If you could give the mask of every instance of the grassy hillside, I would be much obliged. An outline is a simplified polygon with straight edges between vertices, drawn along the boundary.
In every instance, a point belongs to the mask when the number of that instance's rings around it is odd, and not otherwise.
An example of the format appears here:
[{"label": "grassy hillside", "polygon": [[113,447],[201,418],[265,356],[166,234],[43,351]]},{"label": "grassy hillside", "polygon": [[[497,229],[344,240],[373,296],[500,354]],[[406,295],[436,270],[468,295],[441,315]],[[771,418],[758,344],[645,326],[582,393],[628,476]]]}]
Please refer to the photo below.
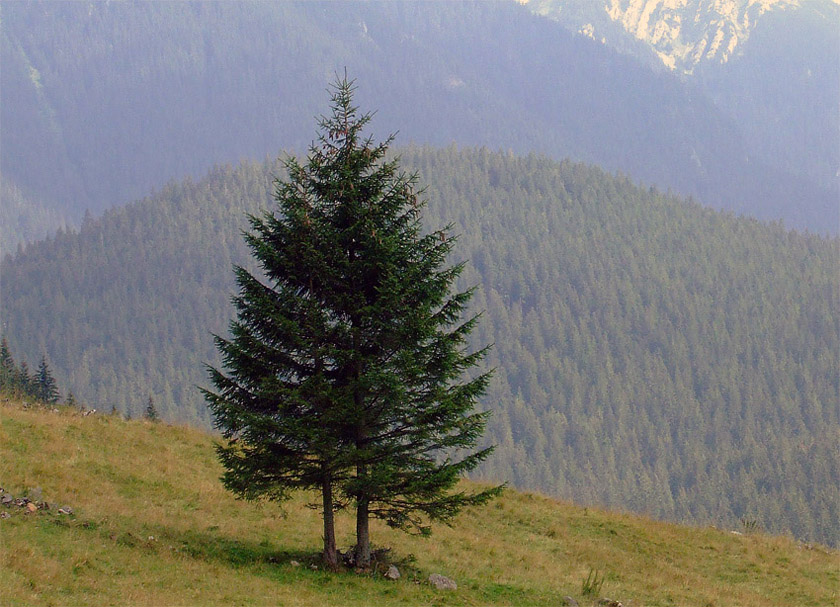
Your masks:
[{"label": "grassy hillside", "polygon": [[[4,605],[130,604],[135,605],[558,605],[567,594],[587,606],[593,600],[581,595],[581,585],[592,567],[606,573],[606,580],[597,598],[607,596],[628,605],[834,605],[838,597],[838,553],[822,547],[799,544],[789,539],[654,522],[640,517],[580,507],[534,495],[510,491],[489,506],[460,515],[453,528],[438,527],[430,539],[407,536],[378,525],[373,530],[374,543],[391,548],[404,576],[397,582],[350,573],[331,575],[312,568],[320,541],[319,513],[305,507],[305,496],[280,509],[276,505],[239,502],[221,488],[211,437],[197,430],[97,414],[83,417],[77,410],[51,411],[6,401],[0,405],[0,485],[15,497],[38,491],[52,508],[25,515],[22,508],[0,508],[12,516],[0,520],[0,592]],[[456,579],[458,591],[438,591],[422,581],[435,571]],[[351,545],[351,519],[339,518],[339,541],[344,546]],[[57,514],[58,505],[71,505],[73,516]]]},{"label": "grassy hillside", "polygon": [[[418,170],[427,188],[426,226],[433,230],[452,222],[460,238],[452,258],[469,260],[459,289],[478,284],[473,309],[485,311],[472,347],[495,344],[486,363],[498,371],[481,405],[493,411],[486,440],[499,446],[480,474],[577,502],[636,511],[653,517],[732,527],[743,517],[756,518],[766,530],[840,547],[840,454],[837,450],[840,336],[838,255],[840,242],[712,211],[581,164],[453,148],[400,150],[406,168]],[[139,418],[151,396],[164,419],[209,427],[209,411],[195,386],[209,383],[203,363],[219,364],[211,333],[224,334],[232,316],[233,264],[251,264],[239,230],[246,227],[245,213],[273,207],[271,176],[283,173],[278,164],[245,163],[237,167],[219,167],[199,182],[174,183],[152,197],[85,223],[79,233],[63,233],[4,260],[0,266],[3,332],[15,357],[34,368],[45,352],[61,389],[93,407],[108,406]]]}]

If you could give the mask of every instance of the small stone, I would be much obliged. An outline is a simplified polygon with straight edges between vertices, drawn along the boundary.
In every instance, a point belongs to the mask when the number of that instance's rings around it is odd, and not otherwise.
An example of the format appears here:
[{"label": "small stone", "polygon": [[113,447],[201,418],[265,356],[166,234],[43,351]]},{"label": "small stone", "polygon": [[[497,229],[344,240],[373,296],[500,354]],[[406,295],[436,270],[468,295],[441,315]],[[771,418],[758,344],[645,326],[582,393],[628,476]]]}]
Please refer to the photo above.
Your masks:
[{"label": "small stone", "polygon": [[0,513],[0,519],[3,519],[10,518],[11,515],[7,512],[5,511]]},{"label": "small stone", "polygon": [[396,580],[400,579],[401,575],[397,567],[393,565],[390,565],[387,571],[384,575],[385,579]]},{"label": "small stone", "polygon": [[290,565],[294,567],[299,567],[301,563],[296,560],[291,560],[290,563]]},{"label": "small stone", "polygon": [[599,600],[598,604],[604,607],[623,607],[619,601],[607,598],[603,598]]},{"label": "small stone", "polygon": [[453,580],[442,575],[434,573],[430,575],[428,579],[429,583],[437,589],[442,590],[457,590],[457,583]]},{"label": "small stone", "polygon": [[148,536],[148,542],[152,542],[156,541],[156,539],[153,535]]},{"label": "small stone", "polygon": [[570,607],[579,607],[579,603],[572,597],[570,596],[567,596],[563,597],[564,604]]},{"label": "small stone", "polygon": [[26,504],[26,508],[28,512],[36,512],[38,508],[37,507],[34,503],[30,502]]},{"label": "small stone", "polygon": [[12,503],[14,500],[13,496],[7,493],[4,493],[0,499],[0,503],[4,504],[4,505]]},{"label": "small stone", "polygon": [[310,568],[313,570],[318,570],[318,566],[314,563],[310,565]]}]

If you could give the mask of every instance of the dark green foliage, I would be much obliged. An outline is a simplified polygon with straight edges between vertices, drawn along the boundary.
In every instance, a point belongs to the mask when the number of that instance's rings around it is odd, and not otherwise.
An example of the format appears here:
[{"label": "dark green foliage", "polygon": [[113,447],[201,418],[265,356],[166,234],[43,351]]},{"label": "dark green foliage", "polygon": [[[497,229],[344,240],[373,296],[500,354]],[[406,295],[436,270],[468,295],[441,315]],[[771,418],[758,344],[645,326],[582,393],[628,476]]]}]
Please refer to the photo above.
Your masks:
[{"label": "dark green foliage", "polygon": [[46,404],[56,404],[59,399],[59,389],[47,362],[46,355],[42,356],[38,369],[34,375],[30,373],[28,365],[24,362],[17,366],[11,353],[5,335],[0,342],[0,393],[18,398],[31,399]]},{"label": "dark green foliage", "polygon": [[211,367],[211,378],[218,392],[204,391],[218,427],[230,442],[219,447],[226,486],[244,497],[286,498],[290,489],[318,488],[334,500],[324,504],[324,516],[352,501],[357,509],[357,564],[366,566],[370,560],[368,517],[378,517],[397,528],[429,531],[426,519],[448,521],[463,507],[484,502],[499,490],[470,494],[449,492],[462,476],[488,457],[490,447],[457,459],[454,451],[472,448],[481,437],[488,414],[471,411],[490,379],[487,373],[461,380],[485,356],[485,349],[465,353],[465,341],[476,325],[477,316],[460,321],[473,291],[448,295],[464,264],[444,267],[455,241],[443,230],[421,236],[421,203],[415,192],[416,177],[401,173],[397,162],[384,160],[390,140],[378,145],[362,135],[370,115],[359,115],[352,103],[353,85],[345,79],[335,86],[331,116],[321,119],[319,137],[303,166],[293,159],[287,160],[288,180],[276,182],[276,210],[251,217],[246,241],[262,272],[261,278],[237,266],[236,320],[231,326],[232,339],[217,338],[227,375]]},{"label": "dark green foliage", "polygon": [[36,386],[35,394],[40,401],[50,404],[54,404],[58,402],[59,398],[59,391],[55,380],[49,368],[47,361],[46,356],[42,356],[37,373],[34,379]]},{"label": "dark green foliage", "polygon": [[145,419],[152,421],[158,421],[159,416],[152,397],[149,396],[144,414]]},{"label": "dark green foliage", "polygon": [[0,389],[11,392],[17,380],[17,368],[5,337],[0,342]]},{"label": "dark green foliage", "polygon": [[[837,544],[840,513],[840,457],[836,448],[840,318],[839,242],[709,210],[580,164],[455,148],[401,150],[402,167],[419,171],[429,184],[424,218],[430,227],[455,221],[454,261],[470,259],[457,290],[478,284],[472,306],[485,311],[472,345],[495,344],[486,362],[499,370],[481,403],[492,411],[486,442],[499,445],[477,474],[576,500],[641,511],[659,517],[740,527],[743,515],[759,520],[766,531]],[[57,378],[84,402],[141,412],[150,391],[167,419],[210,425],[209,415],[192,386],[202,383],[201,360],[221,365],[207,329],[222,334],[234,312],[227,295],[235,288],[229,268],[234,262],[256,273],[241,239],[245,215],[270,206],[272,176],[285,176],[282,165],[247,163],[237,168],[219,167],[198,183],[171,184],[155,196],[87,223],[78,234],[63,234],[2,262],[3,323],[13,353],[44,352],[39,335],[51,335],[46,351]]]}]

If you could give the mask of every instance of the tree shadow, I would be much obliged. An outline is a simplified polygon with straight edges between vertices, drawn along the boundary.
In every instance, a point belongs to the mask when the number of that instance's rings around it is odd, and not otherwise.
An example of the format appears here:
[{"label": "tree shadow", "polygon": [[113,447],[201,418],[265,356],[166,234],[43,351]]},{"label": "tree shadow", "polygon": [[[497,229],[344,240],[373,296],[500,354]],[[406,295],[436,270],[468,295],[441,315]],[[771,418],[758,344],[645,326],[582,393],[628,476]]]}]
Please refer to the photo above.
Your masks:
[{"label": "tree shadow", "polygon": [[285,549],[268,540],[258,542],[231,538],[212,528],[205,530],[178,530],[162,525],[151,525],[145,524],[141,536],[136,538],[141,543],[159,550],[168,548],[179,554],[200,560],[217,562],[234,567],[246,567],[264,564],[281,565],[292,565],[296,563],[305,568],[321,567],[321,552]]}]

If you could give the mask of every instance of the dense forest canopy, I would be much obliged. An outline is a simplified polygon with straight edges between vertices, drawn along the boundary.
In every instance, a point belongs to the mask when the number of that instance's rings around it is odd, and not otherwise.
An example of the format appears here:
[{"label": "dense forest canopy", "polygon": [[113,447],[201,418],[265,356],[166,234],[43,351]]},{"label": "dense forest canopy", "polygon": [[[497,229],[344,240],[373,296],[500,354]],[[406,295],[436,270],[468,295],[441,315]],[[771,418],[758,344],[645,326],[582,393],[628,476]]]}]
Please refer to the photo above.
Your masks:
[{"label": "dense forest canopy", "polygon": [[[403,166],[419,169],[429,202],[426,219],[429,230],[455,222],[457,258],[469,260],[460,288],[478,284],[474,309],[486,311],[474,337],[476,344],[495,343],[488,363],[499,370],[482,405],[492,410],[487,439],[499,447],[480,475],[588,503],[633,509],[662,517],[738,526],[742,516],[772,531],[838,544],[840,465],[836,444],[838,428],[838,241],[709,209],[582,164],[454,147],[402,149]],[[166,419],[208,424],[208,416],[195,385],[206,385],[202,363],[218,364],[210,332],[224,333],[231,314],[232,263],[249,265],[240,234],[245,213],[270,207],[271,179],[283,171],[279,162],[218,166],[200,181],[172,182],[152,196],[26,249],[2,261],[3,330],[17,359],[36,360],[46,352],[59,385],[94,408],[111,408],[139,417],[150,396]]]},{"label": "dense forest canopy", "polygon": [[[837,230],[837,180],[813,180],[788,158],[806,144],[786,139],[767,144],[778,132],[779,113],[753,117],[745,104],[755,91],[734,87],[748,74],[761,74],[779,62],[751,63],[724,75],[710,74],[728,111],[723,111],[703,89],[686,84],[670,74],[656,73],[632,57],[576,34],[512,1],[469,3],[415,2],[211,2],[5,2],[0,33],[0,120],[3,125],[0,165],[5,183],[13,184],[27,198],[34,217],[23,217],[4,249],[58,227],[65,216],[78,222],[87,208],[94,213],[139,198],[170,179],[205,173],[213,164],[276,155],[279,148],[303,150],[312,138],[308,126],[330,78],[345,68],[360,81],[359,100],[363,106],[380,108],[377,120],[384,132],[400,131],[402,142],[473,145],[581,159],[696,198],[704,203],[823,232]],[[803,137],[813,138],[813,122],[829,134],[832,151],[837,131],[819,117],[836,115],[833,89],[827,85],[818,91],[804,86],[811,104],[800,109]],[[819,154],[810,164],[825,172],[835,156]],[[816,86],[832,73],[829,69],[808,82]],[[769,89],[762,99],[773,100],[780,94]]]}]

